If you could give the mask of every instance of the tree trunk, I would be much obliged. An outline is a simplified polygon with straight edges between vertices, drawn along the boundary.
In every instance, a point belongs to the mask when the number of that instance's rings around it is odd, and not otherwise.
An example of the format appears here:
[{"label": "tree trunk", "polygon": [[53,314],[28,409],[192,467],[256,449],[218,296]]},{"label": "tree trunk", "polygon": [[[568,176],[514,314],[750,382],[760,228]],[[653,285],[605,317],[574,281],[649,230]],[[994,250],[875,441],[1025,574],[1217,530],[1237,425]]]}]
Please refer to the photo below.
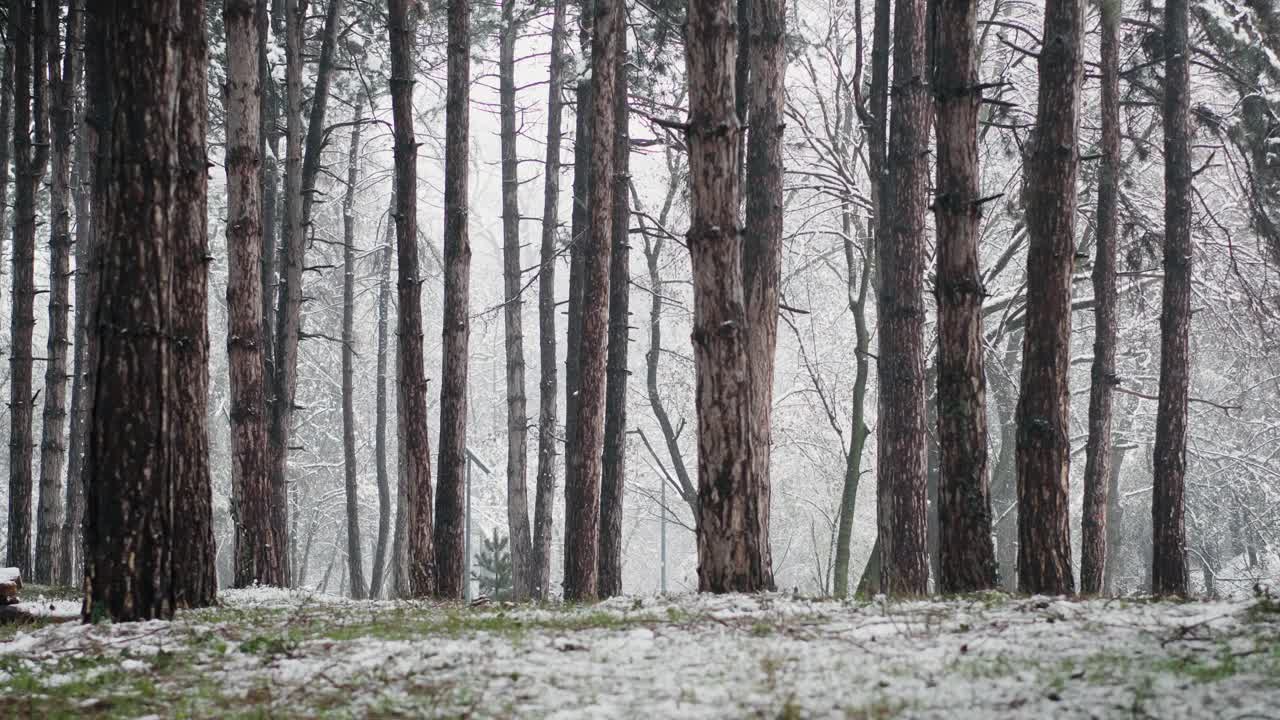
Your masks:
[{"label": "tree trunk", "polygon": [[[590,226],[591,136],[594,123],[590,114],[592,91],[590,77],[581,77],[575,90],[575,126],[572,189],[573,196],[568,287],[565,365],[565,402],[564,485],[567,529],[569,508],[577,507],[571,495],[578,488],[576,463],[581,381],[580,355],[583,306],[583,279],[586,251],[590,244]],[[590,23],[583,21],[580,36],[585,52],[590,50]],[[566,563],[569,539],[565,538],[562,554]]]},{"label": "tree trunk", "polygon": [[[0,258],[4,257],[4,242],[8,234],[9,225],[7,216],[9,183],[10,179],[9,170],[13,137],[14,69],[14,49],[12,23],[11,19],[0,27],[4,40],[4,50],[3,63],[0,67]],[[3,268],[0,266],[0,278],[4,277]]]},{"label": "tree trunk", "polygon": [[625,6],[621,6],[616,14],[614,66],[615,70],[613,159],[611,245],[609,277],[608,344],[606,368],[605,420],[600,498],[600,520],[597,591],[602,599],[622,594],[622,527],[626,469],[626,454],[630,271],[629,259],[630,187],[629,163],[630,157],[627,52],[627,23]]},{"label": "tree trunk", "polygon": [[258,171],[262,162],[260,136],[260,74],[257,66],[258,22],[254,14],[260,10],[254,0],[227,0],[223,6],[227,41],[227,83],[224,103],[226,108],[228,220],[226,228],[229,261],[227,287],[228,329],[227,347],[231,402],[232,481],[236,488],[233,509],[237,529],[233,582],[236,587],[259,585],[286,586],[283,537],[277,537],[271,516],[272,504],[264,352],[265,338],[261,315],[263,286],[260,274],[263,238],[260,203],[263,195]]},{"label": "tree trunk", "polygon": [[468,188],[471,9],[470,0],[451,0],[448,4],[448,45],[447,62],[444,230],[443,238],[445,270],[438,473],[435,522],[435,547],[438,578],[437,595],[447,599],[462,599],[467,580],[464,576],[465,558],[465,484],[469,323],[469,289],[471,252],[468,233]]},{"label": "tree trunk", "polygon": [[507,425],[507,512],[514,600],[525,600],[533,595],[534,563],[526,483],[528,422],[526,406],[521,259],[518,160],[516,138],[515,44],[520,28],[515,19],[515,0],[502,0],[499,74],[500,88],[504,307],[506,367]]},{"label": "tree trunk", "polygon": [[853,237],[855,230],[852,207],[846,206],[842,214],[842,228],[845,238],[844,247],[849,293],[848,306],[855,320],[855,349],[856,372],[851,403],[851,434],[846,457],[846,465],[837,530],[836,554],[834,564],[834,596],[840,598],[848,597],[852,529],[861,474],[861,460],[869,433],[865,420],[865,403],[869,373],[870,332],[866,320],[867,298],[873,267],[869,258],[863,262],[859,280],[854,280],[856,264]]},{"label": "tree trunk", "polygon": [[34,266],[36,219],[36,195],[44,169],[48,146],[44,72],[43,37],[47,35],[45,6],[40,0],[16,0],[10,6],[10,36],[14,38],[14,90],[15,219],[12,262],[13,274],[10,357],[10,427],[8,557],[7,564],[17,568],[25,576],[31,577],[33,403],[32,372],[32,348],[34,325]]},{"label": "tree trunk", "polygon": [[50,173],[50,240],[49,325],[47,347],[42,430],[40,500],[37,518],[38,531],[33,580],[40,583],[51,583],[61,576],[63,505],[63,485],[67,451],[66,399],[68,379],[67,362],[71,267],[70,196],[76,89],[79,81],[80,65],[77,51],[81,38],[83,15],[81,4],[74,0],[69,8],[64,53],[55,35],[58,25],[58,3],[47,3],[47,26],[52,30],[47,43],[47,69],[53,106],[50,113],[52,132],[52,159]]},{"label": "tree trunk", "polygon": [[[1018,520],[1017,495],[1016,445],[1017,425],[1016,420],[1017,388],[1006,372],[993,375],[996,380],[994,387],[1001,428],[1000,449],[992,479],[992,498],[1000,588],[1006,592],[1016,592],[1018,588],[1017,574]],[[1003,364],[1005,368],[1014,368],[1020,359],[1020,334],[1011,331],[1007,335]]]},{"label": "tree trunk", "polygon": [[555,293],[556,237],[558,222],[563,79],[563,47],[565,31],[565,0],[553,0],[553,13],[549,83],[546,155],[544,170],[544,193],[539,276],[539,342],[540,360],[538,458],[533,535],[533,562],[531,588],[536,598],[547,598],[550,581],[550,564],[555,488],[556,426],[557,407]]},{"label": "tree trunk", "polygon": [[1037,281],[1028,283],[1019,400],[1017,411],[1017,488],[1019,504],[1019,587],[1024,592],[1038,594],[1071,594],[1074,590],[1071,559],[1069,512],[1069,380],[1071,301],[1078,160],[1077,138],[1080,86],[1083,75],[1082,39],[1083,9],[1077,0],[1047,0],[1045,12],[1044,43],[1039,59],[1038,113],[1026,170],[1025,189],[1029,241],[1027,277]]},{"label": "tree trunk", "polygon": [[1102,593],[1107,559],[1109,491],[1113,442],[1111,425],[1113,388],[1117,383],[1115,364],[1117,323],[1116,258],[1118,180],[1121,146],[1119,102],[1119,44],[1120,6],[1118,2],[1102,2],[1101,7],[1101,101],[1102,149],[1097,191],[1096,242],[1092,281],[1095,303],[1095,331],[1090,393],[1082,517],[1080,589],[1083,594],[1094,595]]},{"label": "tree trunk", "polygon": [[415,597],[428,597],[436,592],[436,567],[432,541],[432,491],[430,481],[430,453],[428,427],[427,383],[424,366],[420,279],[418,263],[416,202],[417,198],[417,145],[414,135],[413,99],[414,69],[413,60],[414,30],[409,0],[389,0],[389,29],[392,66],[390,82],[393,106],[395,174],[395,213],[398,271],[398,293],[399,309],[397,330],[398,421],[405,448],[404,463],[407,509],[407,534],[410,592]]},{"label": "tree trunk", "polygon": [[210,556],[207,577],[190,563],[207,550],[198,540],[209,529],[207,445],[200,446],[205,413],[204,290],[206,273],[203,222],[205,208],[203,4],[137,0],[96,5],[89,33],[87,63],[93,116],[101,134],[93,204],[100,214],[103,245],[100,289],[92,321],[94,374],[89,394],[90,431],[86,461],[87,501],[85,619],[124,621],[170,617],[177,606],[201,603],[213,570]]},{"label": "tree trunk", "polygon": [[261,260],[261,289],[262,358],[267,382],[271,382],[275,376],[273,352],[275,302],[279,183],[280,179],[278,157],[280,132],[279,127],[279,108],[280,92],[269,62],[270,52],[276,48],[268,43],[272,34],[271,21],[271,7],[273,0],[255,0],[256,24],[258,31],[258,66],[260,81],[260,122],[259,151],[261,158],[261,231],[262,237]]},{"label": "tree trunk", "polygon": [[1154,449],[1152,593],[1156,595],[1187,596],[1188,574],[1184,520],[1188,399],[1190,380],[1189,332],[1191,319],[1191,271],[1193,251],[1191,235],[1191,195],[1193,182],[1191,154],[1188,6],[1187,0],[1168,0],[1165,5],[1165,86],[1163,112],[1165,171],[1165,210],[1164,275],[1161,323],[1161,369]]},{"label": "tree trunk", "polygon": [[622,10],[618,0],[596,0],[592,17],[591,91],[591,183],[589,191],[590,242],[583,247],[581,331],[578,347],[580,375],[573,450],[567,460],[573,467],[572,484],[566,483],[565,568],[565,600],[588,601],[598,597],[600,497],[603,468],[604,433],[613,212],[615,111],[617,86],[617,46]]},{"label": "tree trunk", "polygon": [[879,379],[878,496],[883,591],[892,595],[925,595],[929,572],[927,552],[925,443],[926,439],[923,328],[924,232],[928,99],[924,75],[924,0],[902,0],[897,3],[894,27],[894,101],[890,118],[891,142],[887,159],[888,176],[883,201],[885,216],[877,234],[879,345],[877,369]]},{"label": "tree trunk", "polygon": [[779,302],[783,221],[783,156],[786,2],[782,0],[749,0],[749,96],[746,109],[752,125],[747,139],[745,182],[746,204],[742,254],[743,291],[746,304],[747,337],[746,341],[753,450],[750,484],[751,503],[753,512],[751,532],[759,537],[754,542],[762,555],[758,561],[763,573],[764,588],[772,590],[774,582],[769,538],[771,431],[771,416]]},{"label": "tree trunk", "polygon": [[963,593],[994,588],[998,570],[991,535],[992,524],[988,467],[985,374],[983,352],[982,300],[984,291],[979,264],[978,234],[981,211],[977,134],[982,91],[978,84],[976,28],[977,0],[938,3],[937,8],[933,91],[937,117],[937,180],[934,203],[938,241],[936,290],[939,333],[937,404],[940,468],[938,498],[940,560],[939,593]]},{"label": "tree trunk", "polygon": [[366,594],[360,536],[356,457],[354,394],[354,347],[355,343],[354,320],[355,290],[355,212],[354,208],[355,190],[359,177],[360,132],[363,121],[363,96],[356,100],[355,119],[351,134],[348,162],[347,185],[343,209],[344,235],[343,255],[342,394],[344,469],[346,503],[347,549],[351,598],[364,599]]},{"label": "tree trunk", "polygon": [[[387,464],[387,385],[388,315],[390,308],[390,296],[391,244],[394,240],[394,205],[388,214],[387,234],[379,255],[378,322],[377,331],[375,436],[375,461],[379,503],[379,526],[370,585],[370,598],[379,598],[383,588],[389,539],[392,529],[391,506],[391,490]],[[401,544],[396,542],[396,550]]]}]

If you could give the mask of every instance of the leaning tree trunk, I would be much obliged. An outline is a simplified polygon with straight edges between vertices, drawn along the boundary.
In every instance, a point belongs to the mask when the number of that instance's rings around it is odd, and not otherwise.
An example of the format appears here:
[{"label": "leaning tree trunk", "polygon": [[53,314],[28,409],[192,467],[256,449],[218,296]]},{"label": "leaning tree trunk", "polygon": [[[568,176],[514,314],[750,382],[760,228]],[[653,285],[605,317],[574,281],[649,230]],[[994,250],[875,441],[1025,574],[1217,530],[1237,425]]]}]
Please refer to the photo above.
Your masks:
[{"label": "leaning tree trunk", "polygon": [[364,599],[366,595],[360,537],[355,428],[354,389],[355,332],[354,326],[355,284],[355,190],[359,177],[359,146],[363,121],[363,97],[356,100],[355,119],[351,134],[348,161],[347,185],[343,208],[344,240],[343,248],[342,343],[342,403],[344,474],[346,503],[347,552],[351,598]]},{"label": "leaning tree trunk", "polygon": [[1097,191],[1096,240],[1092,281],[1095,303],[1095,332],[1091,379],[1082,518],[1080,589],[1083,594],[1094,595],[1102,592],[1106,572],[1110,475],[1113,461],[1112,414],[1113,389],[1117,382],[1115,363],[1117,323],[1116,259],[1118,180],[1121,145],[1119,102],[1119,47],[1120,3],[1104,1],[1101,5],[1101,105],[1102,149]]},{"label": "leaning tree trunk", "polygon": [[504,309],[506,365],[507,427],[507,511],[513,592],[515,600],[525,600],[533,595],[534,561],[528,510],[527,485],[527,421],[522,310],[522,293],[518,162],[516,140],[515,44],[520,27],[515,21],[515,0],[502,0],[501,9],[502,15],[499,70],[500,88]]},{"label": "leaning tree trunk", "polygon": [[613,149],[615,108],[617,39],[620,26],[621,3],[616,0],[596,0],[592,19],[591,176],[593,180],[589,190],[590,243],[583,247],[581,331],[578,352],[581,381],[577,393],[577,416],[572,453],[567,460],[573,467],[572,484],[566,482],[565,565],[565,600],[585,601],[597,598],[600,503],[600,489],[602,472],[608,331],[614,161]]},{"label": "leaning tree trunk", "polygon": [[416,215],[417,159],[412,100],[414,80],[414,27],[409,0],[389,0],[389,22],[394,139],[397,259],[399,312],[397,326],[398,421],[405,448],[403,459],[408,510],[407,524],[410,592],[415,597],[428,597],[436,592],[436,568],[433,547],[429,436],[427,428],[428,411],[424,362]]},{"label": "leaning tree trunk", "polygon": [[1165,7],[1165,89],[1163,107],[1165,162],[1165,211],[1164,278],[1161,323],[1161,367],[1153,462],[1154,484],[1152,505],[1153,535],[1152,594],[1186,596],[1189,590],[1184,519],[1188,399],[1190,379],[1189,332],[1191,317],[1191,273],[1193,250],[1191,234],[1191,196],[1193,181],[1191,158],[1188,4],[1186,0],[1167,0]]},{"label": "leaning tree trunk", "polygon": [[231,410],[232,481],[234,485],[236,537],[233,564],[233,583],[237,588],[258,585],[285,586],[282,538],[276,537],[271,519],[272,502],[264,353],[264,329],[261,319],[263,285],[260,274],[263,238],[260,206],[263,194],[258,171],[262,162],[260,136],[260,76],[257,65],[258,26],[255,0],[227,0],[223,6],[227,39],[227,79],[225,99],[226,110],[228,219],[226,227],[229,263],[227,286],[228,330],[227,344]]},{"label": "leaning tree trunk", "polygon": [[771,425],[782,250],[783,212],[783,148],[786,2],[782,0],[749,0],[749,60],[750,86],[747,111],[751,126],[746,145],[745,191],[746,202],[742,273],[748,331],[747,346],[751,409],[751,430],[755,434],[751,486],[751,532],[757,535],[764,589],[773,589],[772,561],[769,540],[770,494]]},{"label": "leaning tree trunk", "polygon": [[982,91],[978,84],[976,28],[977,0],[939,3],[937,7],[933,91],[936,103],[937,179],[934,203],[937,232],[937,296],[939,337],[937,404],[940,467],[938,495],[940,567],[938,590],[943,593],[970,592],[994,588],[998,575],[991,533],[992,524],[989,479],[982,311],[983,287],[979,264],[978,236],[981,209],[977,133]]},{"label": "leaning tree trunk", "polygon": [[563,46],[565,31],[565,0],[554,0],[550,60],[546,155],[544,169],[544,198],[541,237],[539,279],[539,344],[540,372],[539,395],[538,457],[533,534],[533,567],[531,587],[535,597],[542,599],[548,595],[555,491],[556,421],[557,406],[555,292],[556,237],[558,222],[562,105]]},{"label": "leaning tree trunk", "polygon": [[888,176],[881,205],[885,213],[877,232],[879,347],[877,366],[879,382],[879,418],[877,487],[882,591],[897,595],[925,595],[929,571],[926,528],[925,397],[923,328],[924,234],[928,100],[925,82],[924,0],[902,0],[896,4],[893,59],[894,101],[890,118],[891,141],[887,157]]},{"label": "leaning tree trunk", "polygon": [[391,505],[391,488],[387,465],[387,386],[388,314],[390,307],[391,244],[394,240],[394,206],[388,214],[387,234],[383,245],[379,252],[379,267],[375,419],[375,463],[379,502],[379,516],[378,533],[370,584],[370,597],[376,599],[380,596],[384,582],[388,549],[392,528]]},{"label": "leaning tree trunk", "polygon": [[471,253],[468,234],[468,165],[470,74],[470,0],[451,0],[448,4],[448,31],[444,218],[444,299],[438,473],[434,533],[438,580],[437,593],[441,598],[460,599],[469,580],[463,577],[465,562],[465,480],[469,325],[469,286]]},{"label": "leaning tree trunk", "polygon": [[13,271],[10,358],[10,427],[8,564],[17,568],[25,576],[31,576],[33,404],[32,371],[32,348],[34,325],[34,265],[36,222],[36,196],[47,158],[47,108],[43,45],[48,32],[44,2],[19,0],[10,7],[10,34],[14,39],[14,77],[15,99],[14,130],[15,180],[15,219],[12,263]]},{"label": "leaning tree trunk", "polygon": [[[75,116],[75,95],[80,73],[79,48],[84,9],[78,0],[73,0],[69,9],[64,53],[53,35],[47,41],[47,69],[51,94],[52,158],[50,173],[50,240],[49,324],[45,372],[41,454],[40,501],[37,518],[38,533],[33,577],[36,582],[51,583],[61,576],[64,471],[67,457],[67,387],[68,317],[70,306],[71,255],[70,209],[72,157]],[[55,32],[58,24],[58,3],[48,3],[45,10],[50,14],[45,24]]]},{"label": "leaning tree trunk", "polygon": [[1077,138],[1080,86],[1083,75],[1082,47],[1083,9],[1077,0],[1047,0],[1043,36],[1046,40],[1039,57],[1039,86],[1036,128],[1026,170],[1025,191],[1029,237],[1027,276],[1037,281],[1028,283],[1019,404],[1017,410],[1017,482],[1019,522],[1018,572],[1020,589],[1027,593],[1066,594],[1073,593],[1069,514],[1069,381],[1071,301],[1078,160]]},{"label": "leaning tree trunk", "polygon": [[630,277],[629,258],[630,188],[629,159],[630,153],[626,21],[625,6],[616,13],[617,20],[614,64],[616,75],[614,99],[614,137],[612,145],[614,172],[612,183],[612,237],[609,276],[608,344],[606,367],[605,421],[600,498],[599,543],[597,591],[602,599],[622,594],[622,523],[626,461],[626,444]]}]

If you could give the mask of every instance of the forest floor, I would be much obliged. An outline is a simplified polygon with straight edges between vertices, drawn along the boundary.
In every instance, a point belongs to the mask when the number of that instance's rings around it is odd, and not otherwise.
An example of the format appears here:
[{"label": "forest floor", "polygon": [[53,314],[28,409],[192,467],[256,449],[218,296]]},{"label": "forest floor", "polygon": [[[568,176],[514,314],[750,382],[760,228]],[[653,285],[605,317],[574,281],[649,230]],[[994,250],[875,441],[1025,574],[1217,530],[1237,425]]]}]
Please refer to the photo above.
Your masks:
[{"label": "forest floor", "polygon": [[[7,717],[149,717],[268,718],[318,717],[793,718],[1280,718],[1280,600],[1263,593],[1250,600],[1212,602],[1086,601],[989,595],[919,602],[848,602],[811,600],[787,595],[628,597],[589,606],[461,606],[398,602],[362,602],[270,589],[223,592],[220,607],[180,613],[174,622],[0,626],[0,715]],[[73,599],[43,599],[46,610],[74,610]]]}]

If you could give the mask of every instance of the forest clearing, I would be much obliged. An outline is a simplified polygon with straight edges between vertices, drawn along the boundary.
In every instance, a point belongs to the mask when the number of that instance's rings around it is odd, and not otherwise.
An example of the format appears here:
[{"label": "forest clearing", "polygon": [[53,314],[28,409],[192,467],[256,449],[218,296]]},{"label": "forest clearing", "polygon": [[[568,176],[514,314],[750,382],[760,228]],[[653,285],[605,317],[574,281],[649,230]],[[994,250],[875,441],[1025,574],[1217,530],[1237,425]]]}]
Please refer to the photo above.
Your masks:
[{"label": "forest clearing", "polygon": [[820,601],[784,594],[620,597],[592,606],[486,604],[478,607],[405,601],[363,601],[268,588],[224,591],[219,607],[179,612],[173,621],[94,625],[0,626],[0,693],[9,717],[106,717],[286,718],[299,717],[810,718],[1045,718],[1275,718],[1280,706],[1280,600],[1267,595],[1233,601],[1067,600],[988,593],[960,599],[916,601]]}]

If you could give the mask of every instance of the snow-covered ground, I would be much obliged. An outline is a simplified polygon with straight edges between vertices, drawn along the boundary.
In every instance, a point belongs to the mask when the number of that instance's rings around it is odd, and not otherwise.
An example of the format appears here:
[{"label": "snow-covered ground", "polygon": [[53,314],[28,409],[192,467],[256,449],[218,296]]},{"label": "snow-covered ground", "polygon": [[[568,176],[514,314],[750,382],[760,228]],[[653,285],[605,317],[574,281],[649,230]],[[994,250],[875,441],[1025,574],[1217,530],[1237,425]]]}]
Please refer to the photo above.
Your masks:
[{"label": "snow-covered ground", "polygon": [[275,590],[225,592],[222,608],[182,613],[176,621],[94,626],[63,624],[0,636],[0,708],[32,716],[369,717],[735,718],[739,717],[936,718],[1280,718],[1280,604],[1273,600],[1173,603],[984,596],[968,600],[852,603],[816,601],[782,595],[621,598],[588,607],[462,607],[393,602],[361,602]]}]

